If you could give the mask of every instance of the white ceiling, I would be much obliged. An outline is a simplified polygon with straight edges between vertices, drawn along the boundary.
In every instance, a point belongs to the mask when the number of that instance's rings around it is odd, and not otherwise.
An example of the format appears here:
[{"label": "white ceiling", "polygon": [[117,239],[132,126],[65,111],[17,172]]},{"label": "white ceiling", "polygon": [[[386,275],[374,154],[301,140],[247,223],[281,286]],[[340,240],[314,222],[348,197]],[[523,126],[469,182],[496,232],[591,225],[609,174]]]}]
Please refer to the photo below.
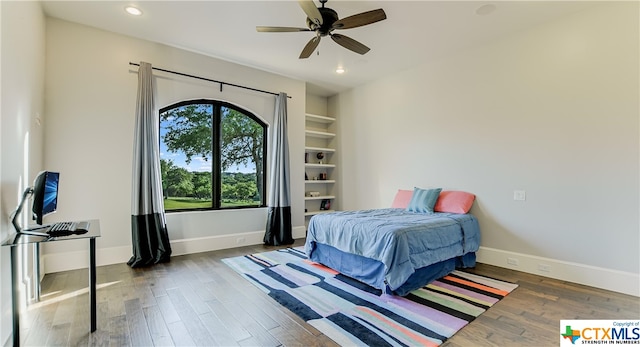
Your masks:
[{"label": "white ceiling", "polygon": [[[317,95],[329,96],[392,73],[409,68],[430,60],[441,58],[460,50],[485,43],[555,18],[573,13],[599,3],[583,1],[365,1],[330,0],[325,6],[336,10],[340,18],[383,7],[387,15],[386,20],[366,26],[338,31],[372,48],[366,55],[358,55],[338,45],[328,37],[323,38],[318,48],[319,54],[314,53],[309,59],[298,59],[301,50],[314,34],[310,32],[278,33],[257,33],[255,26],[281,26],[306,27],[306,16],[296,1],[43,1],[44,12],[50,16],[184,49],[306,81],[310,92]],[[144,12],[142,16],[134,17],[125,13],[124,6],[134,4]],[[487,15],[476,15],[477,8],[487,4],[495,5],[495,11]],[[345,67],[346,73],[339,75],[334,70],[339,66]]]}]

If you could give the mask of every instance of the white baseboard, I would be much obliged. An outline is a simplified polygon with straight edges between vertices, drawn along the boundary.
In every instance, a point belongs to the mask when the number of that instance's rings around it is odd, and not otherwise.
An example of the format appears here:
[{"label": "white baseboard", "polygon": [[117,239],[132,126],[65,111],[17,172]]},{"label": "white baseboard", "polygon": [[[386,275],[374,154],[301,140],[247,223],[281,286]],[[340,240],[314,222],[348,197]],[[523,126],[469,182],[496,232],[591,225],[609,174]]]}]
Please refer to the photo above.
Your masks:
[{"label": "white baseboard", "polygon": [[485,247],[481,247],[477,254],[477,260],[478,262],[547,277],[604,289],[640,297],[640,276],[639,274],[581,264],[519,253]]},{"label": "white baseboard", "polygon": [[[558,260],[502,250],[486,247],[480,247],[477,256],[477,261],[482,263],[538,275],[595,287],[640,297],[640,275],[633,273]],[[236,234],[177,240],[171,240],[172,252],[173,256],[204,252],[263,243],[264,231],[256,231]],[[42,258],[43,274],[84,268],[88,268],[88,250],[82,251],[44,254]],[[127,262],[132,254],[132,246],[120,246],[122,247],[100,248],[96,249],[96,264],[100,266]],[[306,237],[306,230],[305,226],[293,227],[293,235],[295,239]],[[508,263],[509,259],[515,261],[518,265]]]},{"label": "white baseboard", "polygon": [[[174,256],[211,251],[239,247],[249,245],[263,244],[264,231],[252,231],[243,233],[177,240],[171,240],[172,256]],[[43,255],[41,261],[43,274],[86,268],[88,267],[89,261],[89,254],[87,249],[81,251],[53,253],[48,253]],[[96,265],[101,266],[127,262],[132,256],[132,246],[119,246],[121,247],[99,248],[96,249]],[[292,233],[294,239],[302,238],[306,237],[306,229],[303,225],[298,227],[293,227]]]}]

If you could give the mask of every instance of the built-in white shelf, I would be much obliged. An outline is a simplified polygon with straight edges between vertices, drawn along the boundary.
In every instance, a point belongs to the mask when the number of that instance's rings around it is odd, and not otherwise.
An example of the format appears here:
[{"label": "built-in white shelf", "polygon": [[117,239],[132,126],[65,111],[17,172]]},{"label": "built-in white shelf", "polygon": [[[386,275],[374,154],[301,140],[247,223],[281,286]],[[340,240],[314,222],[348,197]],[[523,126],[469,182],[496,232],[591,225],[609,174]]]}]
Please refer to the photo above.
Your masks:
[{"label": "built-in white shelf", "polygon": [[335,151],[335,149],[331,148],[313,147],[311,147],[307,146],[306,148],[305,146],[305,151],[312,152],[321,152],[334,153]]},{"label": "built-in white shelf", "polygon": [[327,196],[323,196],[311,197],[305,196],[305,200],[318,200],[329,199],[333,199],[336,197],[334,196],[329,195]]},{"label": "built-in white shelf", "polygon": [[333,212],[335,212],[335,210],[319,210],[317,211],[311,211],[305,212],[305,216],[312,216],[318,214]]},{"label": "built-in white shelf", "polygon": [[324,139],[327,139],[335,137],[335,133],[325,132],[321,131],[309,130],[305,130],[306,136]]},{"label": "built-in white shelf", "polygon": [[320,123],[333,123],[336,119],[331,117],[316,115],[307,113],[305,116],[306,120],[309,121]]},{"label": "built-in white shelf", "polygon": [[[305,187],[307,192],[312,191],[322,195],[314,197],[305,196],[305,223],[308,223],[311,216],[318,214],[330,212],[337,210],[336,200],[337,184],[336,180],[321,180],[312,178],[326,177],[328,176],[334,178],[334,170],[337,166],[337,161],[335,145],[336,129],[335,124],[336,118],[307,113],[305,113]],[[321,210],[323,200],[331,201],[331,204],[334,210]],[[324,159],[318,159],[316,154],[322,152],[325,154]]]},{"label": "built-in white shelf", "polygon": [[309,163],[305,163],[305,167],[308,168],[335,168],[335,165],[333,164],[319,164]]}]

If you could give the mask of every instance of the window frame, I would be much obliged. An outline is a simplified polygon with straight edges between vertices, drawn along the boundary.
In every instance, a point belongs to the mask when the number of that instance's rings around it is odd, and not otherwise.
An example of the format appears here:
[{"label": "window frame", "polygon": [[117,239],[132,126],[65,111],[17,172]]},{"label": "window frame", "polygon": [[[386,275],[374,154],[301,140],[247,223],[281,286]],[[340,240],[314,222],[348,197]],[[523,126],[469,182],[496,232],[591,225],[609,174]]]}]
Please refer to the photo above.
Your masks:
[{"label": "window frame", "polygon": [[[199,211],[226,210],[232,210],[258,208],[262,208],[267,207],[266,201],[267,197],[267,172],[268,162],[267,158],[268,132],[269,125],[253,113],[237,105],[225,101],[210,99],[195,99],[180,101],[159,109],[158,116],[159,121],[161,114],[172,109],[192,105],[211,105],[213,109],[212,114],[212,158],[211,162],[212,196],[212,202],[211,207],[206,207],[165,210],[165,213],[173,213]],[[222,183],[221,156],[221,128],[222,114],[221,109],[224,107],[229,108],[237,111],[261,125],[262,129],[263,142],[262,147],[262,183],[263,191],[259,205],[243,206],[233,206],[221,207]],[[161,121],[158,122],[158,130],[160,134]],[[159,136],[159,143],[163,140]],[[218,170],[214,170],[217,166]]]}]

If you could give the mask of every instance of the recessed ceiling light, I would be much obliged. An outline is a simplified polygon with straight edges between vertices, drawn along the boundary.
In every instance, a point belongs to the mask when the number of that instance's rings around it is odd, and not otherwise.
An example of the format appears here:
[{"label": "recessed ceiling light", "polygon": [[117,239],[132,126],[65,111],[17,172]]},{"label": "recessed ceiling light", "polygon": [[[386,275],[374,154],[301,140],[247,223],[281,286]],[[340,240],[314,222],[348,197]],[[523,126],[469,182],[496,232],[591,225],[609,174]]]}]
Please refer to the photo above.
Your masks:
[{"label": "recessed ceiling light", "polygon": [[125,11],[130,14],[135,16],[139,16],[142,15],[142,11],[139,9],[133,6],[127,6],[126,8],[125,6]]},{"label": "recessed ceiling light", "polygon": [[496,10],[496,5],[492,4],[486,4],[477,8],[475,12],[476,12],[477,15],[488,15],[492,13]]},{"label": "recessed ceiling light", "polygon": [[337,74],[343,74],[345,71],[345,69],[341,67],[339,67],[335,70]]}]

